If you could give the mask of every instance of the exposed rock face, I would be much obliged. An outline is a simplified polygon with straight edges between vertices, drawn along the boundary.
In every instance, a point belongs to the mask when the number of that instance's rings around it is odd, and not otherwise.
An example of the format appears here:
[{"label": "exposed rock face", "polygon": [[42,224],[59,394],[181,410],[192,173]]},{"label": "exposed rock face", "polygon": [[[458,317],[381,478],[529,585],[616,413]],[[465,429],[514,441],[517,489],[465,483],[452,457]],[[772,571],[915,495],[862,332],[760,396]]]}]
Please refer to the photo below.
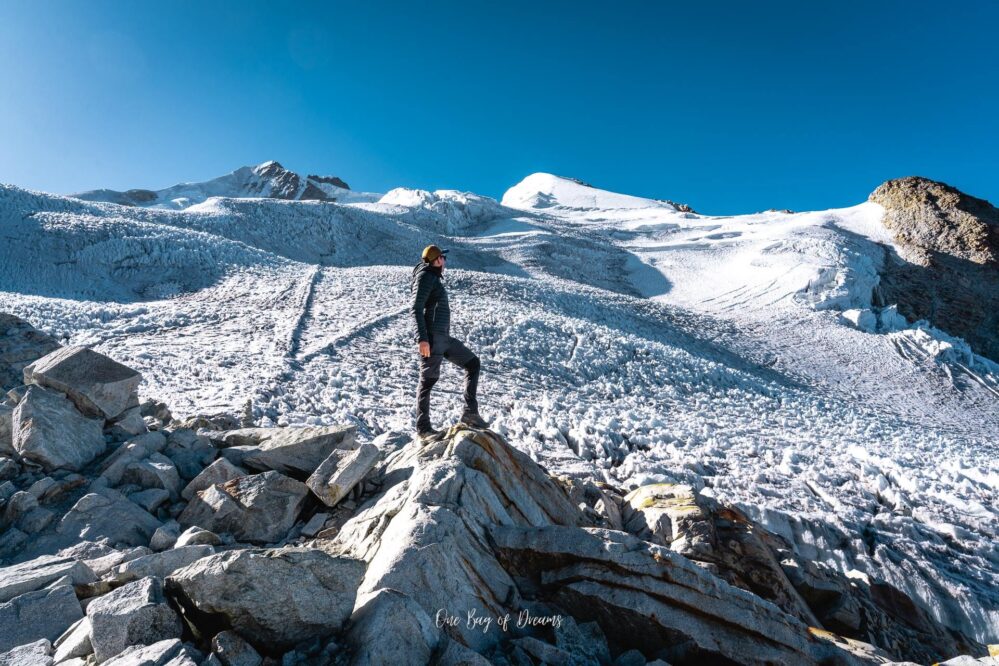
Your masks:
[{"label": "exposed rock face", "polygon": [[893,232],[900,249],[900,257],[887,255],[876,305],[897,303],[899,312],[911,321],[925,319],[938,328],[965,339],[977,353],[999,361],[999,210],[986,201],[969,196],[948,185],[919,177],[909,177],[885,182],[870,195],[870,200],[885,207],[884,225]]},{"label": "exposed rock face", "polygon": [[183,527],[197,526],[215,533],[228,533],[241,541],[263,544],[278,542],[294,525],[309,490],[303,483],[274,471],[242,477],[209,488],[197,494],[177,519]]},{"label": "exposed rock face", "polygon": [[18,454],[41,465],[47,470],[60,469],[79,470],[105,451],[106,445],[103,433],[102,421],[88,418],[78,412],[74,406],[62,393],[37,386],[30,386],[13,412],[13,445]]},{"label": "exposed rock face", "polygon": [[61,347],[24,368],[25,383],[43,386],[65,393],[83,414],[94,418],[113,419],[129,408],[138,406],[137,388],[142,379],[140,374],[104,355],[82,346]]},{"label": "exposed rock face", "polygon": [[123,652],[127,647],[137,645],[150,645],[163,640],[180,637],[182,630],[180,618],[166,603],[159,580],[151,577],[130,583],[101,597],[88,606],[87,613],[91,626],[91,642],[98,662],[103,662]]},{"label": "exposed rock face", "polygon": [[5,392],[23,383],[23,370],[26,366],[60,347],[59,342],[50,336],[36,329],[29,322],[10,314],[0,312],[0,392]]},{"label": "exposed rock face", "polygon": [[327,636],[340,630],[354,607],[356,589],[364,573],[364,562],[346,558],[337,558],[315,549],[285,548],[271,551],[259,550],[230,551],[202,559],[172,574],[166,581],[167,592],[182,608],[188,622],[199,632],[209,632],[212,636],[220,630],[232,629],[262,651],[272,652],[278,647],[288,647],[311,638]]},{"label": "exposed rock face", "polygon": [[109,489],[102,489],[97,493],[90,493],[81,498],[62,519],[57,529],[58,534],[77,540],[96,540],[105,539],[112,544],[119,544],[127,546],[145,546],[153,534],[161,525],[160,521],[116,491]]},{"label": "exposed rock face", "polygon": [[222,455],[235,465],[262,471],[273,470],[304,480],[335,450],[351,450],[356,448],[355,437],[356,428],[352,426],[324,426],[320,427],[255,428],[245,428],[222,433],[217,439],[224,448]]}]

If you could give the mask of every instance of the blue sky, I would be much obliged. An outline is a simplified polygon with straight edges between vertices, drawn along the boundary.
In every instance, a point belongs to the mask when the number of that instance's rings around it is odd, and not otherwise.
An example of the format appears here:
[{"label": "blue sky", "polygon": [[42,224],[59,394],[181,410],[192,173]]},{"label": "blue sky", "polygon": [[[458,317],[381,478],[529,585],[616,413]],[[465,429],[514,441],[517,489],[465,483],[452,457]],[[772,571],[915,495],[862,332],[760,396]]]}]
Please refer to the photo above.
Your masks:
[{"label": "blue sky", "polygon": [[772,208],[817,209],[856,204],[885,179],[916,174],[936,178],[999,204],[999,43],[997,2],[661,2],[366,2],[362,3],[62,2],[9,0],[0,5],[0,181],[52,192],[165,186],[219,176],[243,165],[275,159],[295,171],[341,176],[356,189],[383,191],[398,186],[468,190],[496,197],[530,172],[546,171],[575,177],[607,189],[688,203],[703,213],[728,214]]}]

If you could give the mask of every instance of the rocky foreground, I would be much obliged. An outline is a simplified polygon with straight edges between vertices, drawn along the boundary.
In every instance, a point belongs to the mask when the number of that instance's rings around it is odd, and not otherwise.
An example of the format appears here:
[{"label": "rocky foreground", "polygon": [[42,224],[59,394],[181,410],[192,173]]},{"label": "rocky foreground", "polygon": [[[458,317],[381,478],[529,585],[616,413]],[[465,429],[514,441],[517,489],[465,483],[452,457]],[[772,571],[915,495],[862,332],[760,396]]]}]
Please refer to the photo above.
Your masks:
[{"label": "rocky foreground", "polygon": [[[797,556],[788,544],[736,512],[684,485],[648,485],[626,493],[611,486],[556,478],[494,433],[454,426],[441,441],[425,444],[392,432],[361,445],[352,427],[258,428],[225,414],[175,421],[165,404],[138,401],[139,373],[85,347],[64,347],[15,317],[0,314],[0,381],[7,392],[0,418],[0,664],[210,665],[301,664],[827,664],[928,663],[960,655],[986,655],[987,648],[942,627],[899,589],[859,574],[848,576]],[[998,660],[963,656],[945,663],[984,663]]]}]

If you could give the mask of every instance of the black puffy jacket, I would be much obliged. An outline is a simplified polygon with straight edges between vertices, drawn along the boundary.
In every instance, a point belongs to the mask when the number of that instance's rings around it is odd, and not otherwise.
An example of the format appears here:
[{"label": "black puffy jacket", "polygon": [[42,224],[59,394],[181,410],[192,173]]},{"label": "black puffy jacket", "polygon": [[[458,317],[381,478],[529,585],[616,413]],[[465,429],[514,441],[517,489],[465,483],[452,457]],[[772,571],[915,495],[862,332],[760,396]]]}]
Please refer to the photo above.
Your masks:
[{"label": "black puffy jacket", "polygon": [[412,303],[411,310],[414,326],[414,337],[417,342],[430,342],[432,335],[449,336],[450,312],[447,294],[443,282],[440,270],[434,268],[427,263],[422,262],[414,268],[411,280]]}]

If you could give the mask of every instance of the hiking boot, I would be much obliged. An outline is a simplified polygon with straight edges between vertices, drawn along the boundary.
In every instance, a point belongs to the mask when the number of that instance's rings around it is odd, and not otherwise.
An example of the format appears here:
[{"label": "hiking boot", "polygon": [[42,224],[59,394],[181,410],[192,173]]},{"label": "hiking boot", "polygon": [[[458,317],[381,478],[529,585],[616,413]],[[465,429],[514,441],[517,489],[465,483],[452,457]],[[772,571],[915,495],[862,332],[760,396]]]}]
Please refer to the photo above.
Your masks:
[{"label": "hiking boot", "polygon": [[443,435],[443,431],[437,430],[432,428],[422,429],[417,431],[417,438],[423,441],[432,441],[438,439]]},{"label": "hiking boot", "polygon": [[476,428],[485,429],[490,425],[477,413],[466,413],[461,417],[460,422],[465,425]]}]

